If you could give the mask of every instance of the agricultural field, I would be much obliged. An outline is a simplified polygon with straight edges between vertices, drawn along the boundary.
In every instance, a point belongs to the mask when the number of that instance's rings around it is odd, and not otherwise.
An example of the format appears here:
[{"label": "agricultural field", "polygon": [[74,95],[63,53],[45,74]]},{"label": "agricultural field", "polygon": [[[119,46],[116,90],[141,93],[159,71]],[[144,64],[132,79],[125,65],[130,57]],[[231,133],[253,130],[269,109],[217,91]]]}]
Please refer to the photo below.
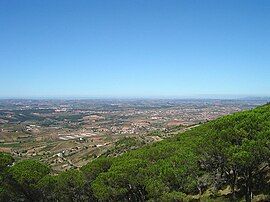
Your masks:
[{"label": "agricultural field", "polygon": [[149,143],[156,142],[193,127],[225,115],[244,110],[253,108],[261,104],[265,103],[265,100],[167,100],[115,100],[93,100],[0,100],[0,151],[11,153],[14,158],[19,159],[26,159],[30,158],[39,160],[50,165],[56,172],[76,167],[81,167],[101,155],[107,155],[116,156],[130,149],[137,148]]}]

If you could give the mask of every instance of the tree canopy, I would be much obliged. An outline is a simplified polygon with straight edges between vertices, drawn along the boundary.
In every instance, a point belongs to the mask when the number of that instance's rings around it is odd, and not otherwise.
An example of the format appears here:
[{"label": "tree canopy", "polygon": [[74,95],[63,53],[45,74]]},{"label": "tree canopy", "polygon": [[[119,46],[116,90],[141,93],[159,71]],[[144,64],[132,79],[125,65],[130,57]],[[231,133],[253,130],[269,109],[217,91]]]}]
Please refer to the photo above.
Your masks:
[{"label": "tree canopy", "polygon": [[[0,153],[1,189],[0,201],[12,201],[16,200],[27,201],[191,201],[201,198],[208,197],[207,201],[213,200],[222,201],[228,201],[244,199],[249,202],[256,195],[265,195],[265,201],[270,200],[270,166],[270,104],[251,110],[228,115],[201,125],[183,133],[159,142],[143,146],[139,149],[133,150],[116,157],[100,157],[79,169],[65,171],[57,175],[53,174],[48,166],[32,160],[17,161],[13,166],[14,159],[8,154]],[[220,194],[221,190],[229,190],[226,195]]]}]

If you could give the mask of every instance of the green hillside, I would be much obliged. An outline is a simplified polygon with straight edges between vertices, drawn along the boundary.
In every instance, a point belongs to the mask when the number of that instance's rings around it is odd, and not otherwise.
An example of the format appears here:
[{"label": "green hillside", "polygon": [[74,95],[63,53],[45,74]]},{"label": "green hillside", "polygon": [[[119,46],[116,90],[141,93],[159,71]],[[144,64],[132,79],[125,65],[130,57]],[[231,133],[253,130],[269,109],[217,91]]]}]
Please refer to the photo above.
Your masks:
[{"label": "green hillside", "polygon": [[1,201],[234,201],[270,201],[270,104],[249,111],[241,112],[226,116],[194,128],[173,138],[168,139],[130,151],[118,157],[101,157],[78,170],[71,170],[55,175],[47,166],[35,161],[29,160],[18,162],[11,166],[13,159],[8,155],[1,153],[0,158],[0,181],[1,185],[0,190]]}]

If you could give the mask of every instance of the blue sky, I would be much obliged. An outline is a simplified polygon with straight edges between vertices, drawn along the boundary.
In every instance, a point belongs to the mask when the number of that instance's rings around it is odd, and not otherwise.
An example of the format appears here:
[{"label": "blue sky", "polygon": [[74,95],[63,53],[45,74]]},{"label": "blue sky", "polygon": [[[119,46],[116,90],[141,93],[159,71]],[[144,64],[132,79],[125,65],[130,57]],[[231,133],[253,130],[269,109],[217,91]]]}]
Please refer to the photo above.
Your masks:
[{"label": "blue sky", "polygon": [[156,97],[223,96],[270,95],[270,1],[266,0],[253,1],[249,0],[196,0],[170,0],[166,1],[152,0],[80,0],[76,1],[62,0],[57,1],[51,0],[46,1],[40,0],[0,0],[0,98],[18,97]]}]

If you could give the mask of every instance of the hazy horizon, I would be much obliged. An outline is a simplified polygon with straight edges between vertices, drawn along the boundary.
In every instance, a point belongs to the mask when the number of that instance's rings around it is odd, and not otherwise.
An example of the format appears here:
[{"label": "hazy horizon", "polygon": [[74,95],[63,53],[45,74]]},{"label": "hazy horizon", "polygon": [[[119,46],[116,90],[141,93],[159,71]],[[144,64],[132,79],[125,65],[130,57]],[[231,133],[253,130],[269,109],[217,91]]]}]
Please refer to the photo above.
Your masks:
[{"label": "hazy horizon", "polygon": [[30,99],[37,100],[88,100],[86,99],[93,100],[104,99],[104,100],[108,99],[115,100],[119,99],[120,100],[144,100],[151,99],[155,100],[162,99],[167,100],[165,99],[172,100],[176,99],[174,100],[180,99],[178,100],[184,99],[182,100],[189,99],[199,99],[197,100],[204,99],[211,99],[224,100],[229,99],[227,100],[233,99],[231,100],[244,99],[263,99],[267,100],[270,99],[270,95],[191,95],[187,96],[155,96],[149,97],[131,96],[127,97],[121,96],[104,96],[100,97],[96,96],[63,96],[65,97],[57,96],[52,96],[30,97],[32,96],[26,97],[0,97],[0,100],[9,100],[7,99],[14,100],[21,100],[19,99],[26,100],[32,100]]}]

